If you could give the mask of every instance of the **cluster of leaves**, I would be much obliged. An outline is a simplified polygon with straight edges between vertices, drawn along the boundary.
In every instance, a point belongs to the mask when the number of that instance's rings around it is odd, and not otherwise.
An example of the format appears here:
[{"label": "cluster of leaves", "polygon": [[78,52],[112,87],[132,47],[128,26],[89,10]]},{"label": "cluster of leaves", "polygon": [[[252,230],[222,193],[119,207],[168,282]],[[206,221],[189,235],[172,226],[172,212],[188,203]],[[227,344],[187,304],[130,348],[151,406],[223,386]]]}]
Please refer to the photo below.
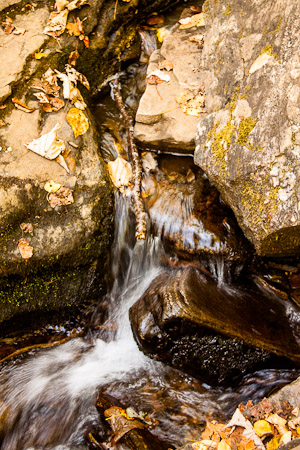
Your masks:
[{"label": "cluster of leaves", "polygon": [[277,409],[265,398],[261,402],[254,406],[252,402],[248,402],[245,406],[241,404],[236,410],[228,424],[220,423],[216,421],[207,421],[206,428],[202,434],[202,439],[193,443],[191,447],[195,450],[206,450],[210,449],[223,450],[274,450],[281,447],[294,439],[299,438],[300,432],[300,419],[299,408],[292,408],[288,402],[283,402],[281,408]]}]

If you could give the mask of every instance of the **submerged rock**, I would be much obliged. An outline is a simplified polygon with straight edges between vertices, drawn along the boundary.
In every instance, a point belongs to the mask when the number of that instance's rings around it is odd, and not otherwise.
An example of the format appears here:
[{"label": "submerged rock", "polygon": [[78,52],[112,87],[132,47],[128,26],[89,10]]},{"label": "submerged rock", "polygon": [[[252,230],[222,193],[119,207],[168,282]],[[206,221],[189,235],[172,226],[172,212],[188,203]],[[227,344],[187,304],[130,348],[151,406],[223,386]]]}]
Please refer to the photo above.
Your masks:
[{"label": "submerged rock", "polygon": [[297,307],[288,302],[283,301],[252,283],[242,288],[217,284],[215,280],[193,267],[170,272],[165,272],[158,276],[146,292],[131,308],[130,315],[133,332],[140,348],[149,355],[206,381],[211,384],[231,382],[243,374],[264,367],[269,367],[280,362],[280,357],[291,359],[296,365],[300,365],[300,315]]}]

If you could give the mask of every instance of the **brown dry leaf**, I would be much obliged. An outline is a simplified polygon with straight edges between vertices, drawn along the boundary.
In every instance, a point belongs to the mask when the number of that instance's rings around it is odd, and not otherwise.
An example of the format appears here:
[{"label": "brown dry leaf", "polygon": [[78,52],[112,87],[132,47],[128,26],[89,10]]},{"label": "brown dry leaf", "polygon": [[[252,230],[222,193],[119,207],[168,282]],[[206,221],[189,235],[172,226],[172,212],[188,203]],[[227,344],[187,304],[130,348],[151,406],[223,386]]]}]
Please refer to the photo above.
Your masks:
[{"label": "brown dry leaf", "polygon": [[199,35],[190,36],[189,39],[190,42],[195,42],[201,50],[203,48],[204,44],[204,35],[202,34],[197,34]]},{"label": "brown dry leaf", "polygon": [[13,97],[12,100],[16,108],[28,113],[33,113],[31,112],[35,111],[35,108],[32,108],[28,106],[23,102],[20,101],[17,97]]},{"label": "brown dry leaf", "polygon": [[71,157],[66,157],[66,161],[68,165],[69,169],[71,173],[75,170],[76,166],[76,163],[75,158]]},{"label": "brown dry leaf", "polygon": [[80,40],[82,40],[86,48],[89,48],[89,37],[82,34],[79,37]]},{"label": "brown dry leaf", "polygon": [[147,82],[152,85],[160,84],[161,83],[165,81],[165,82],[169,82],[170,80],[170,76],[164,72],[158,69],[149,74],[148,76],[147,74]]},{"label": "brown dry leaf", "polygon": [[287,422],[286,420],[281,417],[277,414],[272,414],[266,418],[266,421],[274,425],[277,429],[280,434],[280,435],[284,435],[285,433],[289,431],[286,426]]},{"label": "brown dry leaf", "polygon": [[7,34],[11,34],[15,28],[15,26],[11,23],[13,23],[12,19],[10,17],[6,17],[5,21],[3,22],[2,23],[2,27],[5,33]]},{"label": "brown dry leaf", "polygon": [[47,25],[44,30],[43,33],[53,37],[57,37],[64,33],[65,29],[66,29],[68,13],[68,9],[64,9],[63,11],[57,12],[53,11],[50,15]]},{"label": "brown dry leaf", "polygon": [[48,196],[48,200],[50,204],[51,207],[54,208],[57,206],[65,206],[75,202],[74,201],[74,200],[72,192],[69,188],[62,186],[59,189],[54,192],[51,192]]},{"label": "brown dry leaf", "polygon": [[217,449],[217,443],[211,440],[201,440],[201,441],[193,443],[191,447],[195,450],[210,450]]},{"label": "brown dry leaf", "polygon": [[173,62],[169,60],[164,60],[159,62],[159,69],[161,70],[165,70],[169,71],[173,70],[174,66]]},{"label": "brown dry leaf", "polygon": [[160,25],[164,23],[164,17],[161,15],[153,15],[147,19],[147,23],[149,26]]},{"label": "brown dry leaf", "polygon": [[70,99],[72,104],[77,108],[81,110],[84,110],[86,107],[87,106],[83,99],[83,98],[78,88],[74,87],[73,87],[70,92],[70,94],[69,99]]},{"label": "brown dry leaf", "polygon": [[68,64],[65,66],[67,75],[70,81],[76,84],[77,80],[78,81],[82,84],[83,84],[89,91],[90,87],[89,83],[87,79],[83,74],[79,72],[73,67],[72,67]]},{"label": "brown dry leaf", "polygon": [[195,27],[205,26],[204,13],[194,14],[193,16],[182,19],[179,20],[180,25],[180,29],[186,29],[190,28]]},{"label": "brown dry leaf", "polygon": [[202,7],[196,6],[191,6],[190,9],[193,14],[201,13],[202,9]]},{"label": "brown dry leaf", "polygon": [[20,226],[21,230],[25,233],[28,233],[33,234],[33,227],[32,223],[21,223]]},{"label": "brown dry leaf", "polygon": [[79,56],[79,53],[77,49],[76,50],[71,52],[68,59],[68,64],[72,66],[75,66],[78,58],[79,58],[80,54]]},{"label": "brown dry leaf", "polygon": [[108,163],[108,169],[110,177],[114,185],[122,192],[124,191],[124,187],[129,186],[132,178],[132,171],[131,166],[128,161],[119,156],[115,160]]},{"label": "brown dry leaf", "polygon": [[65,8],[69,2],[68,0],[56,0],[55,7],[58,12],[60,12],[65,9]]},{"label": "brown dry leaf", "polygon": [[67,120],[73,130],[75,138],[86,133],[89,128],[89,123],[88,119],[82,111],[77,108],[71,108],[68,113],[67,116]]},{"label": "brown dry leaf", "polygon": [[66,5],[66,8],[70,11],[75,10],[73,9],[82,8],[80,7],[84,5],[88,5],[90,4],[88,0],[74,0],[72,1]]},{"label": "brown dry leaf", "polygon": [[18,248],[20,252],[22,258],[26,261],[27,261],[32,257],[33,253],[33,247],[32,247],[27,239],[21,238],[18,242]]},{"label": "brown dry leaf", "polygon": [[72,22],[74,23],[68,22],[66,26],[66,28],[70,36],[80,36],[81,32],[79,29],[78,24],[77,22]]},{"label": "brown dry leaf", "polygon": [[209,439],[218,442],[223,438],[225,437],[226,433],[225,431],[224,433],[224,424],[220,423],[216,423],[215,421],[209,422],[211,421],[207,420],[206,427],[204,431],[201,435],[202,439]]}]

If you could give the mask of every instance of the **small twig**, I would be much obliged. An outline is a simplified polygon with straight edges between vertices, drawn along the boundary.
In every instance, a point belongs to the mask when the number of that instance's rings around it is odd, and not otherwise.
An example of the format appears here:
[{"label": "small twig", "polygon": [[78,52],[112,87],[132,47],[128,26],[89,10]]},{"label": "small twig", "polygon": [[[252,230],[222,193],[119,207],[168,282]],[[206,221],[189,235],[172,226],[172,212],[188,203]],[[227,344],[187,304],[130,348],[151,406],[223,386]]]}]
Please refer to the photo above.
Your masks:
[{"label": "small twig", "polygon": [[133,134],[133,120],[127,111],[122,98],[119,80],[115,79],[110,82],[113,97],[124,120],[127,132],[128,152],[128,158],[130,161],[132,166],[133,182],[132,194],[133,208],[136,219],[136,239],[138,240],[146,238],[146,232],[147,214],[146,214],[141,194],[142,167],[138,150],[135,144]]},{"label": "small twig", "polygon": [[115,4],[114,15],[114,21],[116,18],[117,8],[118,4],[118,0],[116,0]]}]

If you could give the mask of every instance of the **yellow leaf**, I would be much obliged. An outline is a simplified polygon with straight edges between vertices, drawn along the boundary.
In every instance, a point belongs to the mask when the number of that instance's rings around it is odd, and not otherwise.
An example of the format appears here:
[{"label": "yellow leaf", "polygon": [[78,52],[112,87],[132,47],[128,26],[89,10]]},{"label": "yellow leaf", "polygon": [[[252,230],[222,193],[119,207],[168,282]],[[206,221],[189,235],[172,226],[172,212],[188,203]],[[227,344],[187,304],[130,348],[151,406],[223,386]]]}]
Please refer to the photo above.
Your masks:
[{"label": "yellow leaf", "polygon": [[47,54],[42,52],[39,52],[35,53],[35,59],[39,60],[45,57],[47,57]]},{"label": "yellow leaf", "polygon": [[284,435],[288,430],[286,426],[287,421],[281,417],[277,414],[271,414],[266,420],[270,423],[274,425],[276,425],[275,426],[281,435]]},{"label": "yellow leaf", "polygon": [[67,116],[67,120],[73,130],[75,138],[79,136],[84,134],[89,128],[89,124],[88,119],[82,111],[77,108],[71,108],[68,113]]},{"label": "yellow leaf", "polygon": [[296,433],[300,435],[300,427],[298,427],[296,431],[298,432]]},{"label": "yellow leaf", "polygon": [[231,450],[231,448],[226,442],[223,438],[219,443],[217,449],[218,450]]},{"label": "yellow leaf", "polygon": [[49,193],[53,192],[53,193],[57,191],[61,186],[59,183],[56,183],[52,180],[51,180],[44,185],[44,189]]},{"label": "yellow leaf", "polygon": [[123,191],[125,186],[129,186],[132,177],[132,173],[131,166],[128,162],[119,156],[114,161],[110,161],[108,164],[108,169],[110,177],[113,183],[121,192]]},{"label": "yellow leaf", "polygon": [[170,32],[167,28],[163,27],[162,27],[157,30],[157,38],[160,43],[162,43],[166,37],[167,37]]},{"label": "yellow leaf", "polygon": [[253,426],[256,433],[259,437],[262,437],[268,435],[273,434],[271,425],[265,420],[259,420],[255,422]]},{"label": "yellow leaf", "polygon": [[280,437],[280,436],[276,435],[278,436],[275,436],[268,442],[266,446],[266,450],[275,450],[279,447]]}]

